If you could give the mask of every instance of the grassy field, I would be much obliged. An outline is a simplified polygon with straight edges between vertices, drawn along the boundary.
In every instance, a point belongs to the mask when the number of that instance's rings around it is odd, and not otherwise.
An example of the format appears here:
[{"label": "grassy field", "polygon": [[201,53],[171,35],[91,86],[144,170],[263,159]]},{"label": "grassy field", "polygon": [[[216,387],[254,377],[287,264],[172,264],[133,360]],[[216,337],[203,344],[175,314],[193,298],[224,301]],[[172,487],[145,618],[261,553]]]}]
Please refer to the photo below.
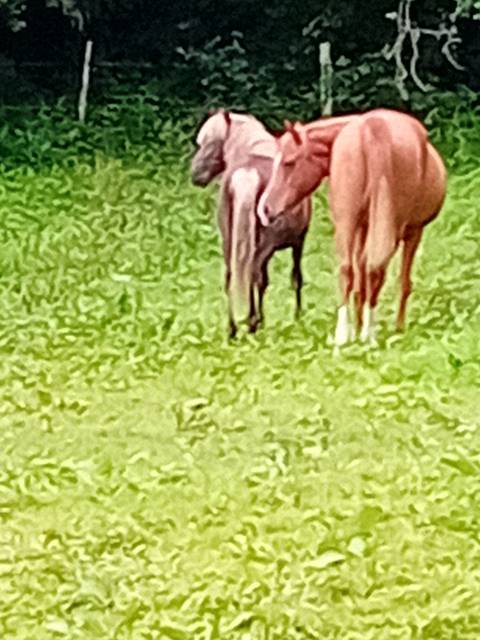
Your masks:
[{"label": "grassy field", "polygon": [[[480,437],[479,433],[480,321],[480,173],[468,157],[451,174],[448,199],[440,218],[428,228],[415,268],[407,334],[398,337],[393,331],[397,299],[396,260],[381,300],[379,349],[350,346],[335,360],[326,342],[335,322],[336,282],[331,229],[322,191],[316,198],[316,213],[304,256],[306,314],[295,324],[287,254],[274,258],[266,306],[266,327],[256,337],[242,336],[233,345],[227,342],[221,259],[215,219],[215,190],[200,191],[189,185],[187,166],[189,126],[185,124],[180,150],[164,141],[175,139],[175,128],[159,128],[149,140],[112,148],[120,129],[104,121],[98,141],[67,124],[57,139],[55,122],[45,116],[17,132],[13,124],[3,137],[0,191],[0,394],[0,637],[4,640],[96,639],[249,640],[389,640],[393,639],[476,640],[480,637]],[[471,134],[449,141],[436,134],[450,158]],[[5,152],[15,147],[14,162]]]}]

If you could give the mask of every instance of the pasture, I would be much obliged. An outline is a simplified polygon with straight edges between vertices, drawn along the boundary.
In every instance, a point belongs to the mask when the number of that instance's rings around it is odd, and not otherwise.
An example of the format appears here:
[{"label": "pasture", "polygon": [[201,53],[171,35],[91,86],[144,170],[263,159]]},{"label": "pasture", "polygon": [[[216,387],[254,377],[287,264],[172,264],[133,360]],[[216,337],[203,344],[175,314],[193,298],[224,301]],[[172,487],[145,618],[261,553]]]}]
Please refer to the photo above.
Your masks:
[{"label": "pasture", "polygon": [[480,130],[461,129],[461,121],[433,135],[452,166],[447,201],[437,221],[428,227],[414,267],[407,333],[395,335],[398,259],[393,264],[379,307],[379,349],[352,344],[336,359],[326,341],[334,328],[337,299],[336,265],[324,189],[315,195],[315,212],[304,255],[304,315],[298,323],[293,321],[294,299],[290,287],[290,254],[276,255],[272,261],[264,330],[229,343],[216,212],[216,189],[198,190],[189,184],[188,165],[193,121],[119,120],[110,111],[98,112],[84,131],[59,111],[18,117],[11,113],[2,131],[2,168],[0,186],[0,386],[0,635],[3,640],[106,639],[238,640],[385,639],[475,640],[479,639],[480,491],[479,379],[480,375],[480,174],[477,168]]}]

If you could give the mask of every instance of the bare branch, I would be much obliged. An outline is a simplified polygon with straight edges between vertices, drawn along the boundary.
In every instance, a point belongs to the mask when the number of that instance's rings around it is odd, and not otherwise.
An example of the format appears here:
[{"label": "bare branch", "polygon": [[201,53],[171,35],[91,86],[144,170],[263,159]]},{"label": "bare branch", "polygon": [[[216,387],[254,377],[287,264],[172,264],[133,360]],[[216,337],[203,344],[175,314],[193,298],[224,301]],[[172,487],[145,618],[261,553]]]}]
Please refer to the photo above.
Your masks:
[{"label": "bare branch", "polygon": [[409,35],[412,48],[412,56],[410,60],[410,74],[415,84],[423,91],[427,91],[429,87],[422,82],[417,73],[416,66],[419,56],[419,52],[418,43],[421,36],[421,32],[419,28],[412,25],[410,9],[413,0],[407,0],[405,7],[405,13],[404,28]]},{"label": "bare branch", "polygon": [[[399,0],[398,10],[385,16],[391,19],[396,17],[397,27],[397,37],[392,46],[384,49],[384,55],[387,60],[395,59],[396,66],[395,83],[403,99],[408,98],[408,93],[405,82],[409,76],[417,87],[424,91],[432,88],[430,84],[425,84],[418,75],[417,64],[420,58],[419,43],[423,35],[434,37],[438,41],[445,39],[441,49],[442,54],[455,69],[460,70],[464,68],[455,58],[450,48],[461,42],[455,22],[462,11],[461,3],[458,1],[456,10],[448,16],[451,24],[442,23],[437,29],[423,28],[412,24],[410,8],[415,0]],[[408,71],[403,59],[404,45],[407,34],[411,43],[412,51]]]},{"label": "bare branch", "polygon": [[465,67],[456,61],[453,56],[450,50],[450,46],[453,44],[462,42],[460,38],[453,38],[446,41],[441,50],[442,53],[447,59],[452,66],[456,69],[460,71],[465,69]]},{"label": "bare branch", "polygon": [[387,60],[391,60],[394,56],[396,64],[395,83],[400,94],[403,99],[408,99],[408,92],[405,85],[405,81],[408,77],[408,71],[403,63],[402,56],[403,45],[406,35],[406,31],[403,16],[404,12],[405,0],[400,0],[398,11],[395,13],[387,15],[390,17],[396,17],[397,25],[397,38],[391,48],[384,51],[384,55]]},{"label": "bare branch", "polygon": [[417,28],[412,28],[410,31],[410,37],[412,48],[413,53],[410,62],[410,74],[415,84],[424,92],[432,88],[431,85],[426,85],[420,78],[417,73],[416,66],[419,56],[418,42],[420,38],[421,34],[421,30]]}]

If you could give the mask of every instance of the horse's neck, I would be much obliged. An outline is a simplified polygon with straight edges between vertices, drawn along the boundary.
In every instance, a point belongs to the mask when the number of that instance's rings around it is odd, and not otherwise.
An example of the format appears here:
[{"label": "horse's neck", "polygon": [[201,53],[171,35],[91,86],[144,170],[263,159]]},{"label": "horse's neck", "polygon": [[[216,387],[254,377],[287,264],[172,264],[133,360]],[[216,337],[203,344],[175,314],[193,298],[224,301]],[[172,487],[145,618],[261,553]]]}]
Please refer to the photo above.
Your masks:
[{"label": "horse's neck", "polygon": [[266,131],[262,124],[254,119],[244,116],[233,114],[228,137],[225,143],[224,154],[227,165],[234,163],[237,165],[247,162],[254,157],[273,158],[276,152],[276,143],[274,137]]}]

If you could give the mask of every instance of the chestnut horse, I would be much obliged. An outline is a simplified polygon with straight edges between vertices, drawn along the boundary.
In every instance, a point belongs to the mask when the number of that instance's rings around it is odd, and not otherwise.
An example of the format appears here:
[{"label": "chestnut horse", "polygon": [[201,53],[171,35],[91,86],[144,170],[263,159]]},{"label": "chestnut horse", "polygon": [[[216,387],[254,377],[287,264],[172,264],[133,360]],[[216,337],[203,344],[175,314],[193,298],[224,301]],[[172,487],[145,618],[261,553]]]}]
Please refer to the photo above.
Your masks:
[{"label": "chestnut horse", "polygon": [[404,329],[407,300],[411,292],[411,272],[413,260],[425,226],[437,216],[444,201],[446,190],[446,171],[443,161],[428,139],[427,131],[420,122],[408,114],[386,109],[376,109],[363,114],[320,119],[306,125],[286,123],[286,130],[279,140],[271,178],[259,203],[259,216],[266,224],[315,190],[325,177],[329,177],[329,199],[335,231],[336,248],[340,263],[340,285],[343,304],[339,307],[334,345],[340,346],[347,342],[353,333],[349,323],[348,306],[351,292],[355,293],[357,327],[361,340],[375,342],[374,313],[389,263],[399,244],[403,242],[400,304],[397,319],[397,329]]},{"label": "chestnut horse", "polygon": [[218,176],[222,175],[219,212],[219,224],[223,241],[224,258],[226,267],[225,286],[228,298],[229,328],[230,337],[236,336],[235,302],[249,302],[248,326],[251,333],[255,332],[263,318],[263,297],[268,284],[268,262],[278,249],[292,248],[293,257],[292,282],[296,297],[296,315],[300,314],[302,282],[301,259],[305,237],[311,219],[311,199],[307,198],[291,208],[286,209],[285,214],[266,227],[259,224],[256,213],[258,200],[270,176],[274,157],[277,149],[275,139],[254,116],[226,112],[220,109],[209,117],[200,129],[196,140],[198,149],[192,161],[192,182],[198,186],[205,186]]}]

